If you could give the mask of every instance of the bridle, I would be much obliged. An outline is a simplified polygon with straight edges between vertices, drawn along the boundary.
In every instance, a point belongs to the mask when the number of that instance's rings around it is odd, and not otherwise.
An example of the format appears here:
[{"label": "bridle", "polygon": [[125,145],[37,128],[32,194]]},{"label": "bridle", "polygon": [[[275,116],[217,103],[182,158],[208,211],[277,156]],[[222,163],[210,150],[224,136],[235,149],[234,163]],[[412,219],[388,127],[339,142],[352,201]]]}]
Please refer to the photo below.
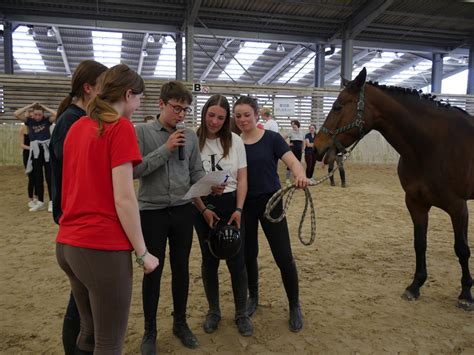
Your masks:
[{"label": "bridle", "polygon": [[330,135],[333,141],[339,152],[343,153],[347,150],[337,138],[339,134],[350,130],[354,128],[359,128],[359,135],[356,141],[353,146],[353,147],[365,136],[364,130],[364,126],[365,122],[362,117],[363,117],[365,106],[365,82],[361,87],[360,91],[357,106],[357,112],[354,120],[350,123],[333,131],[323,126],[319,129],[324,133]]}]

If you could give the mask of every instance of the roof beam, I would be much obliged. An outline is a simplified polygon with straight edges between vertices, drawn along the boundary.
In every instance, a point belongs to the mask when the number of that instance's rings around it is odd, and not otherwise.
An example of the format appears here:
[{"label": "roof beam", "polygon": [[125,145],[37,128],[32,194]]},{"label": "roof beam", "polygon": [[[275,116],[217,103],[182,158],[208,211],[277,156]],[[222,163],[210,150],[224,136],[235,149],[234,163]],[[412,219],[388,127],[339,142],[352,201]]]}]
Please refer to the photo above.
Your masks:
[{"label": "roof beam", "polygon": [[57,44],[62,46],[62,51],[60,52],[61,54],[64,65],[66,72],[67,75],[71,75],[71,71],[70,67],[66,53],[64,44],[62,40],[61,33],[60,35],[59,27],[55,26],[52,26],[53,31],[54,29],[56,40],[57,40]]},{"label": "roof beam", "polygon": [[229,45],[235,40],[233,39],[225,39],[214,55],[212,59],[200,77],[200,81],[204,81],[212,70],[216,64],[216,63],[219,59],[220,55],[224,53]]},{"label": "roof beam", "polygon": [[401,66],[396,67],[395,69],[376,78],[378,82],[382,83],[391,78],[392,76],[397,74],[403,71],[411,68],[419,63],[424,60],[426,59],[424,58],[419,57]]},{"label": "roof beam", "polygon": [[290,52],[272,68],[261,78],[257,81],[257,84],[260,85],[264,84],[266,82],[282,68],[288,63],[303,50],[306,48],[300,45],[298,45]]},{"label": "roof beam", "polygon": [[192,8],[190,10],[188,18],[188,25],[194,25],[195,22],[201,5],[202,0],[194,0]]},{"label": "roof beam", "polygon": [[150,33],[146,32],[144,35],[142,42],[140,53],[139,61],[138,62],[137,72],[140,76],[142,70],[144,58],[144,50],[146,50],[146,49],[148,38],[150,35]]},{"label": "roof beam", "polygon": [[356,10],[354,14],[344,23],[340,30],[333,34],[333,36],[327,42],[331,42],[337,38],[341,37],[342,31],[347,30],[350,39],[354,39],[358,35],[392,4],[394,0],[373,0],[367,2]]},{"label": "roof beam", "polygon": [[[364,58],[369,54],[369,50],[367,49],[365,49],[353,56],[352,63],[354,63]],[[326,81],[341,73],[341,66],[339,65],[328,73],[326,74],[325,75],[325,81]]]}]

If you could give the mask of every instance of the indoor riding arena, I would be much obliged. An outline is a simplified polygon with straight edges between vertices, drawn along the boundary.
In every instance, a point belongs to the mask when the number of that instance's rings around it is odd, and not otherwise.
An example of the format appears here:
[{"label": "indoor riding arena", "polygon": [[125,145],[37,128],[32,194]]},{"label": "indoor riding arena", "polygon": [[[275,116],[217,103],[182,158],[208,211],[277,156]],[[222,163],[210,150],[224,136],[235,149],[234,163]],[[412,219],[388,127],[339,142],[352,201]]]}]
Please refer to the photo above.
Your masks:
[{"label": "indoor riding arena", "polygon": [[[455,250],[455,236],[451,218],[442,208],[432,207],[429,212],[426,258],[427,278],[416,300],[408,300],[405,291],[414,279],[416,265],[414,228],[397,171],[398,159],[407,151],[394,148],[386,130],[374,124],[351,150],[340,126],[325,125],[343,99],[341,77],[352,80],[347,86],[349,91],[364,67],[367,73],[366,94],[359,95],[359,103],[344,104],[341,111],[354,107],[349,116],[355,118],[361,101],[365,105],[360,116],[365,129],[376,114],[369,94],[380,85],[392,96],[419,95],[420,107],[426,102],[444,111],[459,107],[470,133],[474,131],[474,7],[473,2],[380,0],[320,1],[299,0],[225,1],[200,0],[112,1],[0,1],[0,218],[3,224],[0,233],[0,354],[65,354],[62,341],[63,321],[71,289],[70,281],[58,264],[55,239],[59,229],[46,206],[50,199],[45,182],[45,209],[29,209],[28,180],[23,163],[18,110],[36,102],[55,110],[71,90],[71,75],[82,60],[93,59],[109,67],[123,62],[143,77],[146,88],[140,106],[131,118],[134,125],[142,124],[144,116],[159,114],[160,88],[169,80],[182,80],[193,95],[192,112],[186,114],[186,126],[196,130],[201,123],[202,108],[212,94],[226,95],[231,107],[242,94],[257,98],[260,106],[269,108],[284,138],[292,129],[291,121],[299,120],[304,136],[314,124],[317,140],[326,135],[344,146],[345,188],[338,170],[334,170],[335,187],[330,184],[327,161],[320,155],[308,190],[313,202],[304,215],[305,193],[297,188],[285,207],[292,249],[298,271],[300,304],[305,326],[299,333],[288,330],[289,305],[279,270],[263,232],[259,226],[259,305],[252,318],[253,334],[247,338],[239,334],[234,321],[234,302],[230,274],[223,259],[219,269],[219,292],[222,318],[216,331],[210,335],[202,329],[208,306],[201,273],[202,252],[195,232],[189,263],[190,282],[186,321],[200,343],[196,350],[186,349],[173,333],[173,305],[169,257],[167,248],[157,319],[157,353],[232,354],[474,354],[474,303],[460,308],[462,269]],[[143,331],[142,283],[143,273],[133,256],[133,292],[123,354],[140,354]],[[474,167],[472,152],[453,151],[453,159],[460,155],[467,158],[452,170],[459,175]],[[465,198],[471,217],[466,227],[473,253],[474,199]],[[280,160],[277,168],[282,188],[287,190],[285,164]],[[428,149],[416,155],[421,167],[434,152]],[[404,140],[420,140],[410,129],[401,134]],[[315,224],[309,217],[314,206]],[[472,255],[468,267],[474,268]],[[469,137],[474,147],[474,133]],[[439,165],[449,164],[440,158]]]}]

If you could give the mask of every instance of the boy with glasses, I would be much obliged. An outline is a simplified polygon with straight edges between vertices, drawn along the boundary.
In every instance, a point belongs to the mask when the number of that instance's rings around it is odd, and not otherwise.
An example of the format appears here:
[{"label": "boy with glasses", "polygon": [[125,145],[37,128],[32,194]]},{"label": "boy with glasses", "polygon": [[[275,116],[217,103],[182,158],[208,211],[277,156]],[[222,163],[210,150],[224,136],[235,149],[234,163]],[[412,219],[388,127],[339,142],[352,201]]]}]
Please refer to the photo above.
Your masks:
[{"label": "boy with glasses", "polygon": [[[142,294],[145,323],[145,332],[141,346],[141,354],[156,354],[156,316],[160,292],[160,282],[164,263],[167,239],[169,242],[169,252],[172,277],[172,290],[174,310],[173,332],[187,348],[194,348],[198,347],[198,341],[187,325],[186,318],[186,311],[189,283],[189,257],[192,243],[193,229],[193,216],[194,208],[190,200],[181,199],[192,185],[205,175],[202,166],[197,137],[191,129],[176,129],[177,124],[184,121],[186,114],[191,112],[192,94],[181,82],[171,81],[162,86],[159,99],[160,112],[155,122],[136,126],[136,130],[143,162],[134,168],[134,178],[140,178],[140,184],[138,197],[143,235],[149,252],[158,257],[160,262],[155,271],[144,276],[143,281]],[[179,159],[179,147],[184,147],[184,160]]]}]

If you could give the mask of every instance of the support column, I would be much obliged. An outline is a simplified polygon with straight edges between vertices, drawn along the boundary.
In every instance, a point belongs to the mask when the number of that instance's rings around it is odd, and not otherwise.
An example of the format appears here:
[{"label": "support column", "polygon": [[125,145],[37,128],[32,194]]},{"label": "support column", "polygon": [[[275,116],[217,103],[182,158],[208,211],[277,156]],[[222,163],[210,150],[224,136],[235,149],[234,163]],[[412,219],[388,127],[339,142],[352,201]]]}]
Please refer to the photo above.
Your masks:
[{"label": "support column", "polygon": [[[352,76],[353,44],[354,40],[350,38],[347,31],[344,31],[343,35],[341,53],[341,74],[344,79],[352,80]],[[341,85],[342,87],[342,80]]]},{"label": "support column", "polygon": [[193,71],[193,52],[194,30],[194,26],[189,24],[186,27],[185,39],[186,43],[186,56],[185,60],[186,64],[186,81],[191,82],[193,82],[194,78]]},{"label": "support column", "polygon": [[466,94],[470,95],[474,95],[474,38],[471,44],[469,52],[468,69],[467,90]]},{"label": "support column", "polygon": [[4,35],[3,33],[4,41],[4,70],[5,74],[14,74],[13,55],[13,51],[12,34],[13,32],[12,23],[7,21],[4,24]]},{"label": "support column", "polygon": [[315,46],[316,50],[315,71],[314,80],[314,87],[324,87],[325,75],[325,49],[324,45],[320,44],[316,44]]},{"label": "support column", "polygon": [[432,58],[432,64],[431,87],[431,92],[436,93],[441,93],[442,86],[443,72],[443,55],[440,53],[433,53]]},{"label": "support column", "polygon": [[182,34],[180,33],[176,33],[176,80],[183,80],[183,57]]}]

